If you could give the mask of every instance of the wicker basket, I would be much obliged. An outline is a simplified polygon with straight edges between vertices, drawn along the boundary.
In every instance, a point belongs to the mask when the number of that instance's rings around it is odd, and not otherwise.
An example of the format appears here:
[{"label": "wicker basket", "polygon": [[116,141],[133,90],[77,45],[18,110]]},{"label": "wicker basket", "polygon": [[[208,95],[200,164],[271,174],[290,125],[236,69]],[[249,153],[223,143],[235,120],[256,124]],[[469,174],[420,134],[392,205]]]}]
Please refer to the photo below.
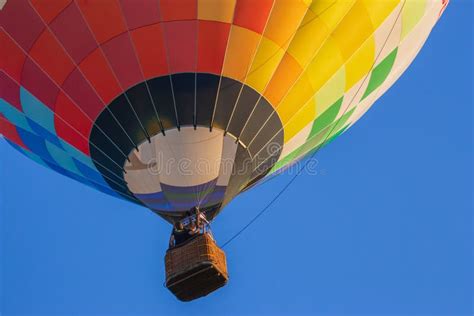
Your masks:
[{"label": "wicker basket", "polygon": [[166,277],[166,286],[179,300],[186,301],[190,301],[206,295],[223,286],[227,283],[228,279],[225,254],[216,244],[213,239],[207,232],[199,235],[188,241],[185,244],[168,250],[165,257]]}]

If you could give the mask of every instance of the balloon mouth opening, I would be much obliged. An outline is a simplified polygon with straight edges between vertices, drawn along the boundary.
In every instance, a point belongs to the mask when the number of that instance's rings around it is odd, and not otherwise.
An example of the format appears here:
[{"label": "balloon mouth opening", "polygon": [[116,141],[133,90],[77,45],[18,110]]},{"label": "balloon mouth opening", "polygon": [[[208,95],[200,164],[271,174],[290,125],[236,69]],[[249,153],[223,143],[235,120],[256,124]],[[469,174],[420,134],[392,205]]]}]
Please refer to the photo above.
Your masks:
[{"label": "balloon mouth opening", "polygon": [[264,97],[250,87],[236,80],[207,73],[180,73],[149,79],[129,89],[110,103],[99,115],[95,121],[89,139],[91,156],[97,169],[112,188],[123,197],[144,206],[165,217],[172,215],[180,216],[194,206],[211,210],[213,216],[243,190],[256,183],[268,173],[279,158],[283,147],[283,125],[273,107]]}]

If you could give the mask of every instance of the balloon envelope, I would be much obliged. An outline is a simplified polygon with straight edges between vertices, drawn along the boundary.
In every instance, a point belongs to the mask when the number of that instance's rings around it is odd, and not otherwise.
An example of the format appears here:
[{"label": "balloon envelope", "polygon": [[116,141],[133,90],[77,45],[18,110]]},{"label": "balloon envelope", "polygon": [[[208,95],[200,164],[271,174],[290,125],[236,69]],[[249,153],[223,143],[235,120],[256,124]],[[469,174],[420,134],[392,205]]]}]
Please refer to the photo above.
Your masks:
[{"label": "balloon envelope", "polygon": [[446,0],[405,1],[401,0],[258,0],[160,0],[42,1],[8,0],[1,5],[0,60],[0,133],[17,149],[40,164],[108,194],[144,205],[172,222],[194,206],[201,206],[211,219],[236,195],[322,146],[346,130],[395,82],[415,57],[447,4]]}]

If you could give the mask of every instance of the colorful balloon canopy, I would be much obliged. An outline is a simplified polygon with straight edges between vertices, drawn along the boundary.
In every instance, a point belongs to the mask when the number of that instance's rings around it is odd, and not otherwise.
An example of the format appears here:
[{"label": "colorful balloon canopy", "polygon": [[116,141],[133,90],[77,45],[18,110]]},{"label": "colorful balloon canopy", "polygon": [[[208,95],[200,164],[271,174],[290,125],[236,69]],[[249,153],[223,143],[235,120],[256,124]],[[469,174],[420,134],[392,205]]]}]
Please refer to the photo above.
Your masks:
[{"label": "colorful balloon canopy", "polygon": [[0,4],[0,133],[17,149],[40,164],[108,194],[143,205],[172,221],[194,206],[201,206],[211,218],[236,195],[312,152],[342,133],[363,115],[368,109],[399,77],[415,57],[447,4],[445,0],[117,0],[2,0]]}]

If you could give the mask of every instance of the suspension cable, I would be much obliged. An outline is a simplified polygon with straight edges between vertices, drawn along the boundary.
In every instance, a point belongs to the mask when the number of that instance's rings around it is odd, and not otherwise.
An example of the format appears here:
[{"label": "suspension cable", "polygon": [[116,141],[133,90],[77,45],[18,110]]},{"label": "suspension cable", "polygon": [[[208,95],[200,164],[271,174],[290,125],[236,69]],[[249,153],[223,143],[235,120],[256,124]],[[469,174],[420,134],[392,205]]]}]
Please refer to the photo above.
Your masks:
[{"label": "suspension cable", "polygon": [[[340,121],[349,108],[352,103],[356,97],[359,93],[363,85],[361,84],[340,117],[336,122],[331,128],[321,143],[314,151],[309,157],[305,163],[290,180],[273,198],[268,204],[264,207],[244,226],[232,236],[232,237],[222,244],[221,248],[225,248],[227,245],[238,237],[259,218],[270,208],[289,187],[296,179],[302,172],[307,166],[312,159],[316,154],[325,144],[332,135],[335,128],[338,127]],[[364,76],[363,83],[367,80],[377,61],[388,41],[400,16],[402,11],[401,9],[387,37],[384,42],[380,51],[377,55],[373,64],[369,72]]]},{"label": "suspension cable", "polygon": [[319,151],[319,147],[308,159],[304,165],[297,172],[290,180],[273,198],[266,206],[261,209],[259,213],[258,213],[244,226],[230,238],[226,242],[222,244],[221,248],[225,248],[228,244],[238,237],[260,217],[271,207],[288,188],[295,180],[307,166],[311,160],[315,155]]}]

